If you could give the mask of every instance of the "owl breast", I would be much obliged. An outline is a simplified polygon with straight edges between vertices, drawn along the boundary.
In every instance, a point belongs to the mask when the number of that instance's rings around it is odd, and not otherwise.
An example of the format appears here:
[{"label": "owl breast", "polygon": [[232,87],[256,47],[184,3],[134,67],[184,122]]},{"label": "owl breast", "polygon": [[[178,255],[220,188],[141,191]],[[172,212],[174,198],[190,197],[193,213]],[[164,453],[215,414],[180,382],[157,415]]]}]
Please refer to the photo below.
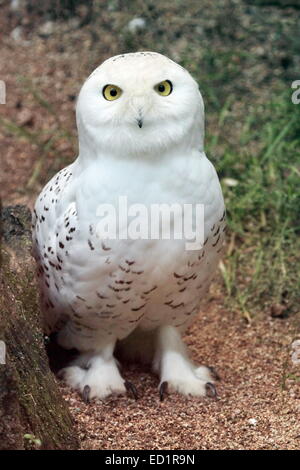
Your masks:
[{"label": "owl breast", "polygon": [[[97,337],[113,336],[121,339],[127,336],[138,326],[149,330],[163,324],[173,325],[181,329],[188,327],[199,308],[200,303],[216,269],[221,252],[225,228],[225,215],[223,199],[217,176],[210,162],[203,156],[201,162],[195,162],[195,172],[187,171],[193,177],[187,181],[182,179],[183,167],[177,164],[167,170],[163,167],[158,175],[150,168],[118,164],[122,167],[108,166],[101,172],[91,167],[84,171],[78,168],[76,162],[56,175],[43,190],[35,206],[33,239],[35,256],[38,264],[38,274],[41,296],[41,304],[45,320],[45,329],[48,333],[59,328],[67,323],[74,336],[81,337],[91,342]],[[204,233],[203,246],[192,250],[187,249],[185,239],[105,239],[99,232],[99,205],[109,203],[115,207],[120,196],[126,196],[129,207],[138,203],[148,208],[157,203],[172,204],[204,204]]]}]

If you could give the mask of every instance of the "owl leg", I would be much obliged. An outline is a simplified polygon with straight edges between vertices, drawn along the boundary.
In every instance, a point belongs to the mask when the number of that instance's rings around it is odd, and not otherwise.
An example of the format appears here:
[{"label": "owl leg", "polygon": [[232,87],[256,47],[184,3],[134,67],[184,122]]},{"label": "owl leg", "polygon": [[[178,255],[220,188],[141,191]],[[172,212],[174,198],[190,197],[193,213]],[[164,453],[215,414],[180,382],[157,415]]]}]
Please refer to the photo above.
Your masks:
[{"label": "owl leg", "polygon": [[216,389],[212,382],[214,378],[210,368],[204,366],[196,367],[188,357],[186,348],[177,329],[172,326],[163,326],[158,329],[155,356],[153,366],[155,371],[160,375],[160,383],[159,388],[162,401],[167,390],[171,392],[178,392],[184,395],[203,396],[207,396],[216,397]]},{"label": "owl leg", "polygon": [[80,391],[83,397],[86,402],[93,398],[98,398],[103,399],[112,394],[123,394],[129,389],[132,391],[129,384],[121,377],[116,360],[113,355],[115,344],[115,340],[109,343],[105,343],[99,346],[96,350],[83,353],[68,367],[62,369],[59,373],[59,377],[63,379],[69,386]]}]

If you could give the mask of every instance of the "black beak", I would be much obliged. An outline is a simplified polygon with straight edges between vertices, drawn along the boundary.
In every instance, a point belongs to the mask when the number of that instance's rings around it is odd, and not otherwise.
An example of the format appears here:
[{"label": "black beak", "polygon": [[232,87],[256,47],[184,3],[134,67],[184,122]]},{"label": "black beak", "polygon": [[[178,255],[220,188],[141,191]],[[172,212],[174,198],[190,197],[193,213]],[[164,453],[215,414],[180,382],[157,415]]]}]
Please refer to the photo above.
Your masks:
[{"label": "black beak", "polygon": [[137,121],[139,128],[142,128],[143,124],[143,120],[142,119],[138,119]]}]

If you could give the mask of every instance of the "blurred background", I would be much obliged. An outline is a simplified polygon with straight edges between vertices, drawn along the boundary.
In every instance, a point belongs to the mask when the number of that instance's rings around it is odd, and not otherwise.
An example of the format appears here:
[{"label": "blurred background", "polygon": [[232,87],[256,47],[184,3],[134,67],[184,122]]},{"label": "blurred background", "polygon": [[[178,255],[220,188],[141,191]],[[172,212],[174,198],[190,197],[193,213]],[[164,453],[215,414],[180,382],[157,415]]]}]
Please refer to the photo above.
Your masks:
[{"label": "blurred background", "polygon": [[206,153],[215,165],[221,180],[226,200],[229,230],[225,256],[214,288],[226,306],[249,322],[260,316],[297,319],[299,290],[300,152],[300,106],[292,103],[292,82],[300,79],[300,0],[222,0],[218,1],[166,0],[162,2],[147,0],[91,0],[87,1],[73,0],[0,0],[0,29],[1,33],[0,79],[6,83],[6,104],[0,104],[1,197],[3,205],[25,203],[31,207],[40,189],[53,174],[73,160],[77,152],[77,138],[74,109],[77,94],[84,80],[98,64],[112,55],[139,50],[152,50],[165,54],[188,69],[199,84],[206,105]]}]

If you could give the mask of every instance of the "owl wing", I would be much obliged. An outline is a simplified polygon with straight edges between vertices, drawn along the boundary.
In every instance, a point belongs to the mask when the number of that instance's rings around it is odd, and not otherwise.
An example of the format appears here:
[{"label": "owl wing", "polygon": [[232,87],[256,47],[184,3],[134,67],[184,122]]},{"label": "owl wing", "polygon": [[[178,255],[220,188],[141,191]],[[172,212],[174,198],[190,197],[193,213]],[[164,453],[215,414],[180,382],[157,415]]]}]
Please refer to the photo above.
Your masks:
[{"label": "owl wing", "polygon": [[73,176],[72,169],[73,165],[70,165],[56,174],[43,189],[36,201],[33,213],[32,222],[32,227],[33,255],[37,263],[37,274],[40,290],[40,297],[41,309],[44,315],[45,331],[49,333],[58,326],[57,325],[65,321],[65,314],[68,313],[68,306],[62,306],[58,299],[59,293],[63,287],[64,282],[63,277],[63,266],[64,257],[68,256],[67,249],[62,249],[72,238],[72,234],[76,230],[77,222],[76,204],[71,190],[72,186]]}]

